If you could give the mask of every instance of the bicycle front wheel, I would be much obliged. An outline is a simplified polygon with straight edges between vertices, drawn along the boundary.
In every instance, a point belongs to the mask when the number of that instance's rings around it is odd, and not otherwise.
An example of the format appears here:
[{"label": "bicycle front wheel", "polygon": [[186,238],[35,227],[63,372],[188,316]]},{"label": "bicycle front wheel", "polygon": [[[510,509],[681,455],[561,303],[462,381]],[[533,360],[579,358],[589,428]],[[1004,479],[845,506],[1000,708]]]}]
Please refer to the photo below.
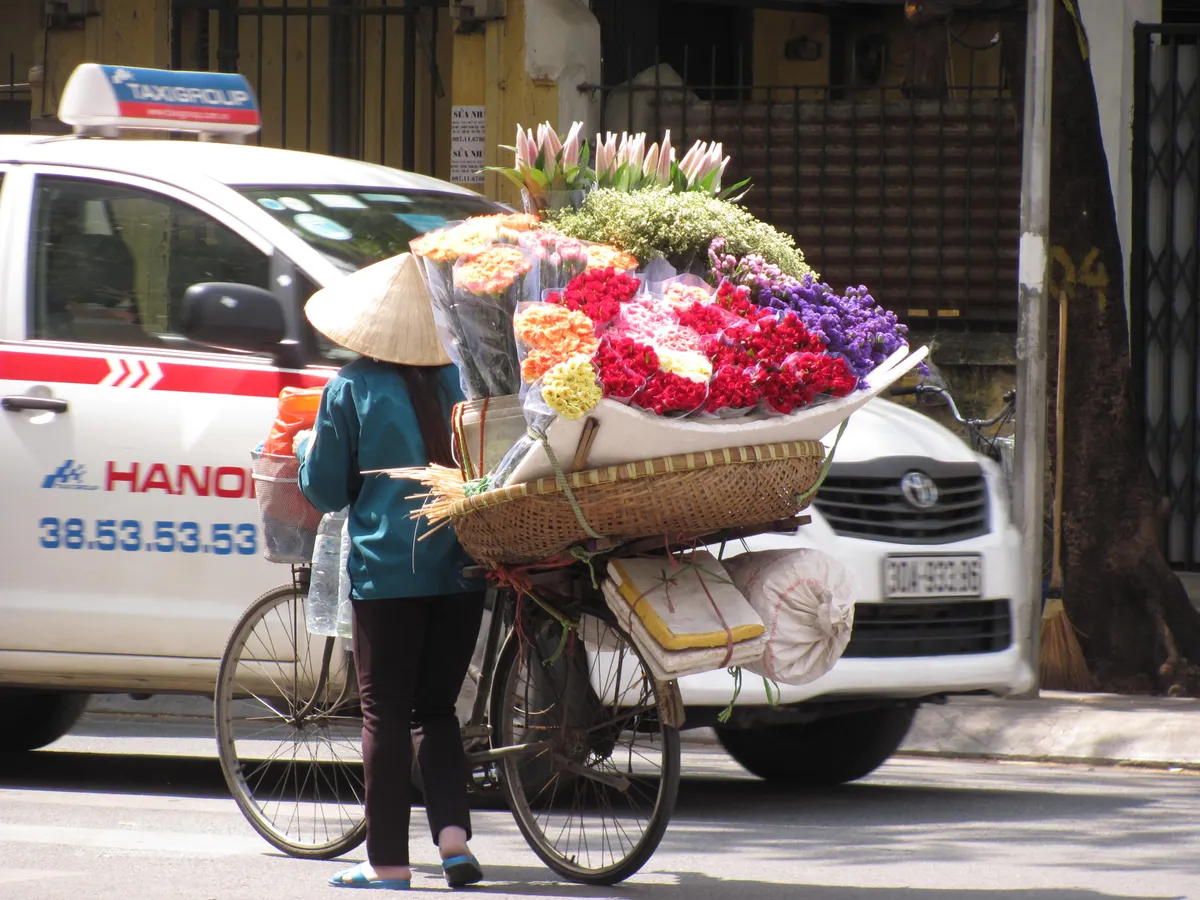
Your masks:
[{"label": "bicycle front wheel", "polygon": [[274,847],[296,858],[331,859],[352,850],[365,840],[364,788],[361,749],[361,723],[352,658],[338,638],[310,635],[306,625],[306,594],[301,584],[280,587],[263,595],[247,610],[233,630],[220,665],[213,709],[220,763],[230,792],[252,827]]},{"label": "bicycle front wheel", "polygon": [[659,687],[636,647],[606,612],[584,618],[579,631],[560,648],[561,626],[550,618],[534,617],[512,633],[497,662],[490,706],[494,748],[528,745],[529,751],[504,757],[498,767],[501,786],[521,833],[539,858],[558,875],[573,882],[610,886],[635,874],[653,854],[666,830],[677,797],[680,774],[679,730],[663,723],[673,721]]}]

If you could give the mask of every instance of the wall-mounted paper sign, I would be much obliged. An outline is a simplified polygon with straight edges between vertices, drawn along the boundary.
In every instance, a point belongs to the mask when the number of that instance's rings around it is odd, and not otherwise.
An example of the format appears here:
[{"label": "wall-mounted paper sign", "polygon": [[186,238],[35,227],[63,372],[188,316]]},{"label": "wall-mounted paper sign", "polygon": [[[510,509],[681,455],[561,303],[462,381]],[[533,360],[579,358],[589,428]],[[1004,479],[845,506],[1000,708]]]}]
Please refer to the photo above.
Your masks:
[{"label": "wall-mounted paper sign", "polygon": [[480,171],[485,164],[486,132],[486,106],[452,106],[451,135],[451,181],[458,184],[471,185],[483,185],[484,179]]}]

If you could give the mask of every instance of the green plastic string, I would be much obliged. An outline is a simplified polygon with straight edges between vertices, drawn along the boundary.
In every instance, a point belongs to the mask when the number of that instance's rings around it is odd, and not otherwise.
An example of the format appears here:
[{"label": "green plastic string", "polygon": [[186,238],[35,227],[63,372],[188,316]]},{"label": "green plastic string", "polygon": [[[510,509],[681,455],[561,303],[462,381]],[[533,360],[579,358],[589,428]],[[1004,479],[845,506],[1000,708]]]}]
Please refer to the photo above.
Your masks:
[{"label": "green plastic string", "polygon": [[543,661],[543,665],[550,665],[558,660],[562,655],[565,649],[569,634],[575,625],[551,606],[545,602],[532,591],[527,590],[522,593],[531,599],[545,612],[557,621],[562,629],[557,646],[553,654]]},{"label": "green plastic string", "polygon": [[764,676],[762,676],[763,683],[769,705],[773,707],[778,705],[781,700],[781,690],[778,684]]},{"label": "green plastic string", "polygon": [[569,552],[572,557],[586,565],[590,576],[592,588],[597,590],[601,589],[600,588],[593,560],[602,553],[589,551],[581,546],[577,545],[570,548]]},{"label": "green plastic string", "polygon": [[583,531],[590,537],[594,539],[602,539],[603,535],[596,532],[587,521],[550,444],[545,435],[530,429],[528,433],[530,437],[542,444],[545,452],[554,470],[556,483],[567,499]]},{"label": "green plastic string", "polygon": [[734,681],[734,694],[726,708],[721,711],[718,715],[718,721],[722,724],[727,723],[732,716],[733,708],[740,694],[742,686],[742,672],[740,667],[735,666],[726,669]]},{"label": "green plastic string", "polygon": [[794,501],[796,505],[802,507],[810,501],[816,494],[826,478],[829,472],[838,446],[846,429],[849,418],[843,420],[836,435],[834,443],[822,466],[817,479],[813,486],[803,493],[795,496]]}]

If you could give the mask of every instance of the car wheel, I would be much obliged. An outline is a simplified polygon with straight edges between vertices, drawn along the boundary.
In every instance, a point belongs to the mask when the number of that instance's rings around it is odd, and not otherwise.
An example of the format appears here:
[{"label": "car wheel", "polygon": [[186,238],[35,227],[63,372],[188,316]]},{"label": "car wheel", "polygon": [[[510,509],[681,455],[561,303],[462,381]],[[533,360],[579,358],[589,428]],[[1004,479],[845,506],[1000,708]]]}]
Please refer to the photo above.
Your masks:
[{"label": "car wheel", "polygon": [[86,693],[24,689],[0,689],[0,703],[7,712],[12,727],[6,728],[0,738],[0,753],[18,753],[38,749],[54,742],[70,730],[86,707],[89,697]]},{"label": "car wheel", "polygon": [[749,772],[772,783],[812,787],[832,786],[856,780],[872,772],[894,754],[908,733],[916,712],[915,707],[891,706],[829,717],[805,724],[793,724],[751,729],[718,729],[719,738],[726,751]]}]

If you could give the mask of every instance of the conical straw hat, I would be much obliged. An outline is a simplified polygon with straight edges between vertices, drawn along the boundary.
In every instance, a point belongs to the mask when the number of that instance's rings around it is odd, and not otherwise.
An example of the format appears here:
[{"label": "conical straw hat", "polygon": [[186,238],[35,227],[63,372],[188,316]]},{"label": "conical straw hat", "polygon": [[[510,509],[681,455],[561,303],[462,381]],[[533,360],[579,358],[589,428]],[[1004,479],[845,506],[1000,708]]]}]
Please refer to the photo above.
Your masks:
[{"label": "conical straw hat", "polygon": [[416,259],[408,252],[367,267],[314,294],[306,304],[305,313],[313,327],[337,344],[362,355],[382,361],[417,366],[437,366],[451,363],[439,338],[429,293],[420,273]]}]

